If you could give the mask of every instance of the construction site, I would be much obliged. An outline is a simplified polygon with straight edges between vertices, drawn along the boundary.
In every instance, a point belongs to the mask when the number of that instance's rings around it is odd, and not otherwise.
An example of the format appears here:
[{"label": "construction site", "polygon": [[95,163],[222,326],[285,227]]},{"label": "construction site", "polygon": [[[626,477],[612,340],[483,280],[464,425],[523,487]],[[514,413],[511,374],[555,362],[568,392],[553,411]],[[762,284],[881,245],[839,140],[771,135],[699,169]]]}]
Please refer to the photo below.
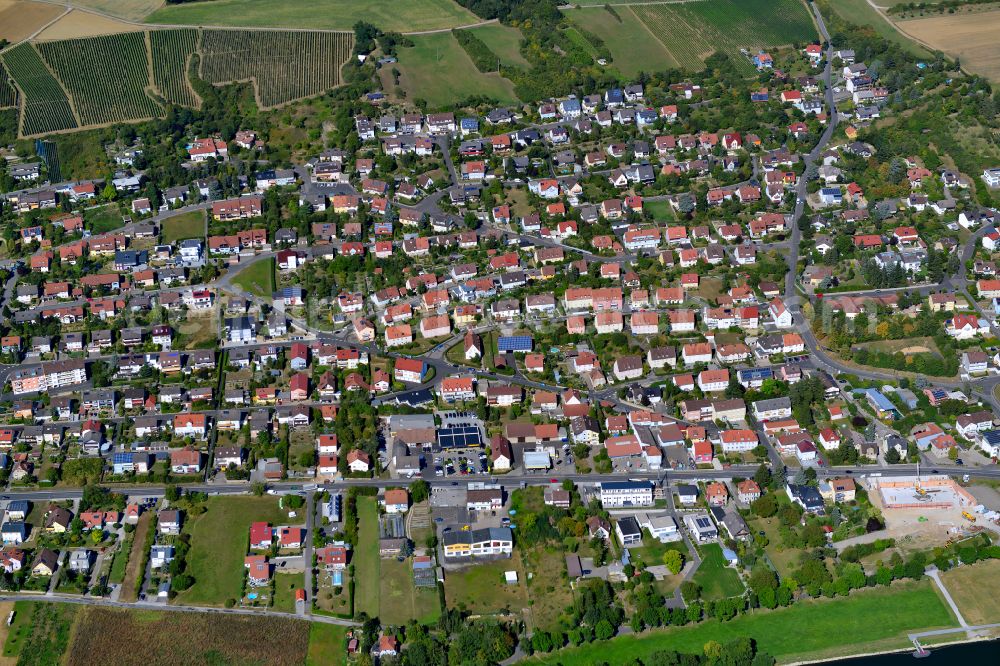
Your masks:
[{"label": "construction site", "polygon": [[923,548],[936,543],[949,543],[987,529],[1000,532],[1000,527],[983,512],[983,508],[968,490],[949,477],[937,475],[927,476],[922,475],[906,477],[868,477],[869,496],[874,506],[881,511],[886,527],[887,534],[897,540],[897,546],[904,550],[911,548]]},{"label": "construction site", "polygon": [[950,477],[940,475],[936,476],[924,476],[877,478],[871,479],[872,487],[878,491],[883,508],[890,509],[966,509],[977,505],[975,498]]}]

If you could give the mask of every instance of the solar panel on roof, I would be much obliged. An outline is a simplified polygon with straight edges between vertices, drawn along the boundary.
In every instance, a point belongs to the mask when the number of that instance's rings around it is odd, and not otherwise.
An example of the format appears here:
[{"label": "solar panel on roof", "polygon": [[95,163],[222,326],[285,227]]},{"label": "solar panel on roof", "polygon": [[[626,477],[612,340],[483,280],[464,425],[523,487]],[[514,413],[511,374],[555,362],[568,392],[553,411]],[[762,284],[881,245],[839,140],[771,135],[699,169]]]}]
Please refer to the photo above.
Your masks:
[{"label": "solar panel on roof", "polygon": [[533,341],[531,336],[500,336],[498,339],[498,350],[502,352],[508,351],[531,350]]},{"label": "solar panel on roof", "polygon": [[466,425],[464,426],[456,426],[438,429],[438,442],[441,448],[451,449],[452,448],[472,448],[481,447],[483,443],[482,436],[480,429],[475,426]]}]

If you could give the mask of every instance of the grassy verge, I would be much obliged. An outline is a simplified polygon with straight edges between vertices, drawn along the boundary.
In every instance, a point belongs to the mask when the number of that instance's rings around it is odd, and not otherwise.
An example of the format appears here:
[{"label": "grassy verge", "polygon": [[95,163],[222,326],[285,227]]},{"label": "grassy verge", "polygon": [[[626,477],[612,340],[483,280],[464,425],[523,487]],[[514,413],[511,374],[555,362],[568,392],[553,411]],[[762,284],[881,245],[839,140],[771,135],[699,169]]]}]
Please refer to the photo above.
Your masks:
[{"label": "grassy verge", "polygon": [[726,623],[711,620],[694,626],[671,628],[560,651],[531,660],[538,663],[583,665],[605,663],[625,663],[636,658],[645,659],[658,650],[670,649],[682,652],[700,653],[709,640],[724,642],[736,636],[753,637],[761,651],[766,651],[785,664],[798,659],[843,658],[851,654],[861,654],[872,650],[900,648],[907,644],[906,632],[956,626],[956,621],[928,581],[909,581],[886,588],[859,591],[846,598],[800,601],[788,608],[745,615]]}]

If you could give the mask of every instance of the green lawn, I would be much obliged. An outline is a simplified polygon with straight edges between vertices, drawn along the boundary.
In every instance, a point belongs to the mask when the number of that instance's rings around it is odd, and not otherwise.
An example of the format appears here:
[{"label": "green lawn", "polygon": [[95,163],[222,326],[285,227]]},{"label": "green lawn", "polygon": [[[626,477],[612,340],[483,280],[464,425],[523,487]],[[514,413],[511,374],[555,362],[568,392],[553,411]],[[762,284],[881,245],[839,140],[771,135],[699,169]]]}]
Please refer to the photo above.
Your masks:
[{"label": "green lawn", "polygon": [[347,627],[319,622],[312,622],[310,626],[308,652],[305,666],[339,666],[347,662],[344,643]]},{"label": "green lawn", "polygon": [[527,67],[530,63],[520,54],[520,43],[522,39],[522,34],[518,29],[500,24],[492,24],[471,29],[474,35],[480,39],[500,58],[503,65],[510,65]]},{"label": "green lawn", "polygon": [[712,543],[701,548],[702,561],[694,576],[694,582],[701,586],[703,598],[709,599],[723,598],[737,596],[743,593],[744,587],[735,569],[726,565],[720,544]]},{"label": "green lawn", "polygon": [[766,519],[755,519],[747,522],[751,532],[755,535],[760,531],[764,531],[768,541],[765,551],[772,564],[781,578],[791,576],[794,570],[799,566],[801,550],[784,548],[779,534],[778,519],[773,517]]},{"label": "green lawn", "polygon": [[449,608],[456,607],[474,613],[493,613],[509,610],[515,614],[528,605],[528,601],[523,579],[519,573],[519,582],[513,586],[505,583],[504,572],[511,570],[522,571],[519,551],[515,549],[513,558],[480,563],[455,571],[449,571],[445,577],[445,587],[446,601]]},{"label": "green lawn", "polygon": [[486,74],[479,72],[465,51],[450,32],[413,36],[414,46],[398,49],[399,62],[396,66],[401,73],[400,85],[406,92],[408,100],[424,99],[432,108],[448,106],[475,95],[486,96],[507,104],[517,102],[512,83],[496,74]]},{"label": "green lawn", "polygon": [[400,563],[396,558],[380,560],[379,619],[386,624],[404,626],[411,620],[417,620],[422,623],[429,624],[435,623],[440,615],[440,606],[437,588],[418,588],[414,586],[411,559]]},{"label": "green lawn", "polygon": [[397,2],[391,0],[285,0],[276,3],[272,0],[215,0],[207,2],[166,5],[146,18],[147,23],[207,26],[235,26],[296,28],[350,31],[356,22],[363,20],[374,24],[384,30],[400,32],[442,29],[472,24],[482,20],[451,0],[421,0],[417,2]]},{"label": "green lawn", "polygon": [[115,552],[109,574],[109,583],[120,583],[124,580],[126,568],[129,557],[129,553],[132,543],[133,535],[128,535]]},{"label": "green lawn", "polygon": [[287,513],[281,510],[276,499],[269,496],[259,497],[242,496],[238,497],[212,497],[207,500],[205,513],[189,519],[183,529],[191,535],[191,548],[187,558],[188,571],[195,579],[194,585],[177,596],[177,603],[195,605],[223,605],[227,599],[239,599],[244,571],[243,559],[246,554],[250,524],[256,521],[267,521],[273,526],[287,521]]},{"label": "green lawn", "polygon": [[656,651],[667,649],[700,654],[706,641],[715,640],[723,643],[737,636],[747,636],[756,640],[759,651],[766,651],[783,663],[804,659],[840,658],[877,650],[899,649],[909,646],[905,633],[919,630],[957,626],[957,622],[929,581],[896,583],[890,588],[859,591],[846,598],[800,601],[787,608],[744,615],[726,623],[710,620],[694,626],[665,629],[559,651],[532,660],[539,663],[585,665],[604,663],[625,663],[637,659],[644,660]]},{"label": "green lawn", "polygon": [[248,292],[261,297],[269,297],[273,294],[272,284],[273,286],[274,258],[268,258],[253,263],[239,271],[233,279],[233,283]]},{"label": "green lawn", "polygon": [[205,223],[206,218],[204,210],[197,210],[180,214],[166,219],[161,222],[163,243],[167,243],[192,238],[204,239],[206,230]]},{"label": "green lawn", "polygon": [[274,575],[275,589],[272,607],[276,611],[291,612],[295,612],[295,590],[303,587],[304,581],[303,574],[285,573],[278,573]]},{"label": "green lawn", "polygon": [[669,202],[665,201],[648,201],[643,203],[643,208],[645,212],[649,212],[656,221],[675,221],[675,216],[672,208]]},{"label": "green lawn", "polygon": [[380,561],[378,544],[379,534],[378,509],[375,497],[357,497],[357,506],[359,526],[358,544],[352,556],[355,569],[355,613],[365,612],[372,616],[377,616],[379,612],[380,568]]},{"label": "green lawn", "polygon": [[663,543],[656,539],[647,539],[648,543],[645,543],[641,546],[629,549],[630,556],[633,561],[644,563],[646,566],[663,565],[663,555],[669,550],[675,550],[681,553],[687,562],[692,558],[686,546],[683,541]]},{"label": "green lawn", "polygon": [[106,233],[123,226],[123,219],[117,204],[109,204],[109,205],[97,208],[87,209],[84,213],[84,222],[85,228],[95,235]]}]

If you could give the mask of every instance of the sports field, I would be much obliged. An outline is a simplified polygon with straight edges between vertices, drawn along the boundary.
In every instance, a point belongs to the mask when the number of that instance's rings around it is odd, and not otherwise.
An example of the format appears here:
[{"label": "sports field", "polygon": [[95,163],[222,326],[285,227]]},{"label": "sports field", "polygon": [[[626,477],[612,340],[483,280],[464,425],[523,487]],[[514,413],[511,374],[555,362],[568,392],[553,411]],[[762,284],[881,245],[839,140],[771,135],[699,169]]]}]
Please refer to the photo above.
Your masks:
[{"label": "sports field", "polygon": [[[737,636],[746,636],[755,639],[759,651],[766,651],[783,663],[800,660],[845,658],[849,655],[904,648],[910,645],[906,637],[907,632],[957,626],[957,622],[929,581],[895,583],[892,587],[858,591],[844,599],[797,601],[789,608],[744,615],[725,623],[709,620],[693,626],[656,630],[637,636],[632,635],[575,648],[557,651],[539,658],[527,658],[526,663],[593,665],[604,663],[626,663],[635,659],[644,660],[656,651],[669,649],[685,653],[699,653],[710,639],[723,643]],[[845,648],[845,635],[850,637],[850,648]]]},{"label": "sports field", "polygon": [[404,32],[444,29],[473,24],[482,20],[451,0],[284,0],[277,2],[270,0],[213,0],[165,6],[146,18],[146,23],[176,25],[215,26],[278,27],[351,31],[356,21],[367,21],[385,30]]},{"label": "sports field", "polygon": [[395,66],[400,72],[400,85],[411,103],[417,99],[424,99],[431,108],[444,107],[467,99],[472,96],[487,96],[501,103],[514,103],[516,99],[512,83],[494,73],[486,74],[479,72],[465,51],[450,32],[413,36],[414,47],[399,48],[399,62]]},{"label": "sports field", "polygon": [[920,18],[900,21],[895,23],[902,31],[934,49],[942,51],[950,56],[959,58],[964,69],[981,75],[995,82],[1000,81],[1000,49],[997,45],[997,34],[1000,29],[1000,10],[964,14],[945,14],[924,18]]}]

